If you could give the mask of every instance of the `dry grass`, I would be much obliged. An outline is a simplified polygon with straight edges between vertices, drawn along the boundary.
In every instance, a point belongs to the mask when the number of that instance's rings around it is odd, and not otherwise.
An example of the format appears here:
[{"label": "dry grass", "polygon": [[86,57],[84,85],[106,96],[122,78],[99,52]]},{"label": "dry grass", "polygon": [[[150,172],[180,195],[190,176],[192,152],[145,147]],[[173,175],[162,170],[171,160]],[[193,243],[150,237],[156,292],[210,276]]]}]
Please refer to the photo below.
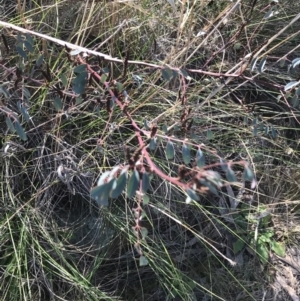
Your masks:
[{"label": "dry grass", "polygon": [[[35,49],[26,63],[15,50],[6,55],[5,44],[1,45],[0,66],[0,87],[9,92],[9,99],[0,93],[1,105],[19,113],[17,101],[26,99],[27,90],[31,95],[26,103],[31,120],[23,123],[28,139],[25,143],[8,131],[4,114],[0,115],[1,140],[0,255],[0,295],[3,300],[241,300],[299,300],[299,226],[299,174],[298,170],[299,116],[298,108],[291,108],[289,94],[280,92],[292,78],[287,71],[288,64],[299,55],[299,22],[291,23],[300,11],[288,1],[280,1],[277,14],[265,19],[270,1],[243,1],[241,6],[227,1],[189,1],[175,2],[175,8],[167,1],[47,1],[39,5],[32,1],[30,7],[18,7],[17,12],[6,16],[5,21],[121,59],[128,55],[130,60],[188,69],[190,78],[185,96],[194,121],[191,132],[177,133],[180,138],[188,138],[222,155],[225,159],[237,161],[244,159],[249,161],[257,177],[257,189],[235,187],[225,189],[217,196],[210,194],[201,197],[201,201],[186,205],[183,190],[156,177],[151,183],[150,202],[145,207],[146,216],[142,225],[148,229],[147,240],[141,243],[150,265],[140,267],[134,246],[136,239],[132,230],[134,201],[123,196],[100,209],[90,197],[90,191],[100,174],[125,161],[124,144],[136,149],[137,143],[129,122],[117,108],[111,121],[101,101],[105,98],[105,90],[100,86],[88,90],[85,98],[72,105],[72,99],[65,97],[61,108],[55,107],[55,95],[51,86],[60,83],[62,74],[69,80],[73,75],[73,66],[67,59],[62,46],[34,37]],[[129,64],[126,78],[121,78],[124,64],[100,61],[101,67],[110,68],[112,78],[119,78],[131,98],[129,112],[140,125],[146,119],[170,127],[181,118],[182,108],[178,95],[181,86],[177,79],[166,81],[162,79],[160,70],[135,63]],[[50,86],[44,84],[43,73],[36,72],[35,81],[23,81],[15,88],[16,74],[12,68],[17,65],[26,72],[33,67],[32,63],[43,52],[53,78]],[[265,265],[252,244],[270,230],[274,232],[273,240],[285,246],[285,257],[279,258],[269,247],[270,259]],[[174,173],[182,162],[180,149],[177,145],[174,163],[165,159],[165,142],[152,155],[157,165],[166,173]],[[267,58],[264,72],[251,71],[246,58],[251,52],[260,62],[263,57]],[[260,228],[249,216],[257,216],[263,212],[269,212],[270,219],[265,228]],[[16,43],[17,32],[3,29],[3,34],[12,46]],[[60,165],[70,169],[71,181],[63,180],[58,176]],[[233,252],[234,244],[243,239],[245,244],[241,250]],[[143,84],[138,88],[133,76],[142,77]],[[207,151],[207,162],[215,162],[215,157]],[[241,180],[243,171],[237,168],[236,175]]]}]

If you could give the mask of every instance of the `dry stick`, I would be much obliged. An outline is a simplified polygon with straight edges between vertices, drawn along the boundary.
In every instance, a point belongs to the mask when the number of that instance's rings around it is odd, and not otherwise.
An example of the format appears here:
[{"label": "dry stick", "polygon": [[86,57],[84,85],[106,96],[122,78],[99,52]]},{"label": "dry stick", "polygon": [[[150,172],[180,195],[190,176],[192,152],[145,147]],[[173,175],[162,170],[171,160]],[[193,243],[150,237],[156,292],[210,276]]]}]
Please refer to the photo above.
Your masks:
[{"label": "dry stick", "polygon": [[[108,55],[80,46],[51,37],[47,35],[43,34],[30,30],[25,29],[7,22],[0,21],[0,25],[6,28],[10,28],[17,31],[22,33],[29,34],[39,37],[43,39],[51,41],[62,46],[67,47],[73,50],[79,50],[82,52],[100,57],[107,61],[124,64],[124,59],[114,58]],[[185,69],[192,72],[207,75],[215,77],[238,77],[240,74],[221,73],[217,73],[205,71],[200,69],[194,70]],[[149,63],[141,61],[128,60],[128,64],[138,65],[145,66],[156,69],[164,69],[166,66]],[[177,68],[169,66],[167,67],[175,71],[180,72],[180,68]]]}]

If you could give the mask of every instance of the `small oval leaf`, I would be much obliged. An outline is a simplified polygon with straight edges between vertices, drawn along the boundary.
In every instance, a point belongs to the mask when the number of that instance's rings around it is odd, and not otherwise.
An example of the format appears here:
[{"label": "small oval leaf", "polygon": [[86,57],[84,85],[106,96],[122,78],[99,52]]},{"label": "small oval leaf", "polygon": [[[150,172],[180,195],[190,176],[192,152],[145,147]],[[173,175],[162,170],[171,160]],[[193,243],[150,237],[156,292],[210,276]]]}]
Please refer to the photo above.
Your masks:
[{"label": "small oval leaf", "polygon": [[144,240],[147,236],[148,234],[148,232],[147,228],[143,227],[141,227],[140,230],[141,235]]},{"label": "small oval leaf", "polygon": [[21,108],[21,113],[24,118],[26,121],[27,122],[29,122],[30,118],[30,117],[27,110],[23,105]]},{"label": "small oval leaf", "polygon": [[84,93],[85,91],[85,83],[81,84],[73,85],[73,90],[75,93],[80,95]]},{"label": "small oval leaf", "polygon": [[149,204],[150,199],[148,195],[144,194],[143,197],[143,204],[145,205]]},{"label": "small oval leaf", "polygon": [[226,177],[229,183],[230,182],[237,182],[236,176],[232,169],[229,167],[228,167],[226,175]]},{"label": "small oval leaf", "polygon": [[88,73],[86,72],[80,72],[82,73],[78,73],[75,79],[73,79],[72,83],[75,85],[84,85],[86,84],[86,80]]},{"label": "small oval leaf", "polygon": [[191,188],[187,188],[186,192],[188,195],[192,200],[199,201],[200,199],[196,192],[192,189]]},{"label": "small oval leaf", "polygon": [[187,79],[189,76],[186,70],[184,69],[180,69],[180,73]]},{"label": "small oval leaf", "polygon": [[147,266],[149,263],[145,256],[140,256],[139,261],[139,266]]},{"label": "small oval leaf", "polygon": [[258,58],[256,58],[252,60],[250,67],[250,71],[253,72],[256,66]]},{"label": "small oval leaf", "polygon": [[168,141],[166,149],[166,155],[168,160],[172,160],[173,159],[175,154],[174,145],[171,141]]},{"label": "small oval leaf", "polygon": [[207,139],[209,140],[213,139],[213,134],[212,130],[208,130],[207,133]]},{"label": "small oval leaf", "polygon": [[274,127],[273,125],[271,128],[271,131],[273,139],[276,139],[277,137],[277,132]]},{"label": "small oval leaf", "polygon": [[243,176],[244,181],[250,181],[254,180],[255,176],[254,178],[254,174],[252,170],[247,166],[246,165]]},{"label": "small oval leaf", "polygon": [[190,204],[193,200],[188,196],[187,195],[185,202],[186,204]]},{"label": "small oval leaf", "polygon": [[25,141],[27,140],[27,137],[25,132],[21,125],[17,120],[15,123],[15,126],[17,133],[22,140]]},{"label": "small oval leaf", "polygon": [[31,35],[28,34],[24,35],[26,36],[26,41],[32,45],[34,45],[34,41]]},{"label": "small oval leaf", "polygon": [[56,96],[53,103],[56,110],[59,111],[62,109],[63,105],[61,100],[60,97],[57,96],[57,98]]},{"label": "small oval leaf", "polygon": [[34,51],[33,45],[27,41],[24,41],[24,44],[27,49],[30,53],[33,53]]},{"label": "small oval leaf", "polygon": [[168,130],[167,126],[165,123],[162,127],[162,132],[163,130],[164,134],[167,134]]},{"label": "small oval leaf", "polygon": [[203,185],[209,189],[209,191],[218,196],[218,192],[216,188],[213,184],[208,181],[204,180],[200,180],[199,182]]},{"label": "small oval leaf", "polygon": [[148,173],[146,172],[144,172],[142,178],[142,189],[143,193],[146,193],[150,187],[150,178]]},{"label": "small oval leaf", "polygon": [[201,168],[205,166],[205,158],[203,153],[201,149],[199,148],[196,155],[196,163],[199,168]]},{"label": "small oval leaf", "polygon": [[75,104],[78,105],[82,103],[83,102],[83,98],[80,96],[79,96],[75,98]]},{"label": "small oval leaf", "polygon": [[100,177],[97,183],[97,186],[102,186],[107,181],[109,176],[111,172],[112,171],[105,171]]},{"label": "small oval leaf", "polygon": [[25,60],[27,59],[27,55],[25,51],[20,46],[16,46],[16,49],[19,55]]},{"label": "small oval leaf", "polygon": [[109,196],[111,190],[115,179],[114,179],[109,182],[100,186],[94,188],[91,192],[91,197],[95,199],[95,200],[99,206],[108,206],[108,202]]},{"label": "small oval leaf", "polygon": [[149,146],[150,150],[155,150],[157,145],[157,138],[155,137],[153,138],[151,138]]},{"label": "small oval leaf", "polygon": [[139,174],[137,170],[134,170],[128,182],[127,193],[128,198],[131,198],[135,196],[137,189],[138,191],[139,185]]},{"label": "small oval leaf", "polygon": [[258,67],[258,71],[259,73],[263,73],[266,62],[266,58],[263,58],[259,64]]},{"label": "small oval leaf", "polygon": [[169,81],[173,76],[172,70],[169,68],[167,67],[161,70],[163,79],[166,79],[164,80]]},{"label": "small oval leaf", "polygon": [[293,68],[297,67],[300,63],[300,58],[297,58],[292,61],[292,66]]},{"label": "small oval leaf", "polygon": [[116,86],[117,90],[121,93],[123,90],[124,89],[122,84],[118,82],[117,81]]},{"label": "small oval leaf", "polygon": [[106,74],[102,74],[101,77],[101,83],[104,83],[106,81],[107,77],[107,75]]},{"label": "small oval leaf", "polygon": [[76,49],[77,50],[72,50],[70,53],[71,56],[74,56],[79,54],[83,51],[82,50]]},{"label": "small oval leaf", "polygon": [[13,133],[16,131],[15,127],[13,123],[9,117],[6,117],[6,123],[12,134]]},{"label": "small oval leaf", "polygon": [[284,91],[287,91],[297,86],[298,84],[299,86],[299,81],[293,81],[291,82],[286,85],[285,84]]},{"label": "small oval leaf", "polygon": [[44,59],[44,55],[42,55],[44,54],[40,55],[36,61],[36,66],[39,67],[42,65]]},{"label": "small oval leaf", "polygon": [[86,64],[82,64],[77,66],[72,70],[76,73],[79,73],[86,72]]},{"label": "small oval leaf", "polygon": [[190,163],[191,159],[191,155],[189,147],[185,144],[183,144],[182,151],[183,160],[186,165],[188,165]]},{"label": "small oval leaf", "polygon": [[67,81],[68,83],[66,75],[63,73],[61,73],[60,76],[60,78],[64,87],[67,87]]},{"label": "small oval leaf", "polygon": [[241,239],[237,239],[233,244],[233,250],[234,254],[236,254],[241,251],[244,247],[245,246],[245,242]]},{"label": "small oval leaf", "polygon": [[116,181],[116,186],[112,189],[110,197],[115,199],[116,198],[120,196],[125,189],[126,188],[127,176],[127,172],[123,172]]},{"label": "small oval leaf", "polygon": [[227,163],[225,159],[221,158],[220,159],[220,165],[222,169],[225,173],[228,171],[228,167],[229,168]]},{"label": "small oval leaf", "polygon": [[263,19],[267,19],[271,18],[274,14],[273,8],[271,8],[265,15]]},{"label": "small oval leaf", "polygon": [[149,124],[147,120],[145,118],[143,122],[144,124],[144,126],[146,130],[150,130]]}]

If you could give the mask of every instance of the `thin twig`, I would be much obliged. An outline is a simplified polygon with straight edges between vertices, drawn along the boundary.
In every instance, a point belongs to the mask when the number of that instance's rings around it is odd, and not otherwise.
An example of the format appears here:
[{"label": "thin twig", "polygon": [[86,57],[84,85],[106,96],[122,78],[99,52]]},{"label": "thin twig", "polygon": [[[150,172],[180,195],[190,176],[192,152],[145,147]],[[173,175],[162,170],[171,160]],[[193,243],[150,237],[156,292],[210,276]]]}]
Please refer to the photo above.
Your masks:
[{"label": "thin twig", "polygon": [[[114,58],[109,55],[77,45],[43,34],[30,30],[25,29],[7,22],[0,21],[0,25],[6,28],[10,28],[22,33],[29,34],[42,38],[68,48],[72,50],[79,50],[85,53],[103,58],[104,60],[112,62],[124,64],[124,59]],[[195,73],[206,75],[214,77],[238,77],[240,74],[232,73],[234,74],[228,73],[217,73],[205,71],[198,69],[195,70],[185,69],[190,72]],[[155,69],[164,69],[166,66],[149,63],[142,61],[138,61],[128,60],[127,63],[133,65],[137,65],[146,66]],[[180,68],[173,67],[168,65],[167,67],[175,71],[180,72]]]}]

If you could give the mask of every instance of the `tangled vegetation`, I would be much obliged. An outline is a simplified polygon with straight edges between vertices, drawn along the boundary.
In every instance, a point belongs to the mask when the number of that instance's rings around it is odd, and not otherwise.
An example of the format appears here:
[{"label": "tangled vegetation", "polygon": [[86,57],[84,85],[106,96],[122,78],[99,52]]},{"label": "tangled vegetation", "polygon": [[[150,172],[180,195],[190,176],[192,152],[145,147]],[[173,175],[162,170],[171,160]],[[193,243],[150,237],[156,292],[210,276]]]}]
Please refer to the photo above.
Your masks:
[{"label": "tangled vegetation", "polygon": [[299,232],[299,155],[300,63],[299,42],[300,6],[287,0],[277,1],[262,0],[124,1],[69,0],[17,1],[2,0],[0,12],[1,43],[0,48],[0,127],[1,142],[0,253],[0,300],[210,300],[299,300],[300,291]]}]

